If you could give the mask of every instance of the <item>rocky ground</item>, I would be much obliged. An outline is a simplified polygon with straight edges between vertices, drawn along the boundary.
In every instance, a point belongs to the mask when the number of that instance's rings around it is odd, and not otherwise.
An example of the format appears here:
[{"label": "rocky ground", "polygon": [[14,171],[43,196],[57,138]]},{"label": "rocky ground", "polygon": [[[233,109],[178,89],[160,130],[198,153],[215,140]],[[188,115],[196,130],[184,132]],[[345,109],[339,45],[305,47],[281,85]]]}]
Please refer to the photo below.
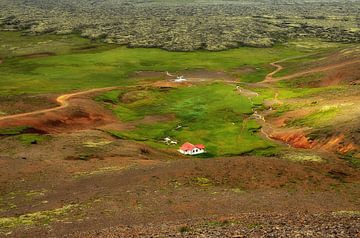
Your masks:
[{"label": "rocky ground", "polygon": [[245,214],[239,217],[224,218],[216,220],[194,221],[190,220],[179,223],[148,224],[143,226],[113,227],[105,229],[88,232],[71,234],[69,237],[138,237],[205,237],[209,238],[226,237],[238,238],[247,237],[306,237],[331,238],[360,237],[360,213],[342,212],[330,214],[285,214],[281,215],[267,214]]}]

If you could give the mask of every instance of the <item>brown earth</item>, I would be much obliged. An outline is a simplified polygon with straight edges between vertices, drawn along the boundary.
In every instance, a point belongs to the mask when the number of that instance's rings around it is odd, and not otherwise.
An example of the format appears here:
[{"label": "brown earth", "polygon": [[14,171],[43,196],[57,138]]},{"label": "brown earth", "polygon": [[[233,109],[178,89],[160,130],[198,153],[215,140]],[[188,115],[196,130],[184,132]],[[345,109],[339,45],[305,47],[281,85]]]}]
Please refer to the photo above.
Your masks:
[{"label": "brown earth", "polygon": [[[128,226],[133,228],[141,224],[161,224],[165,222],[181,222],[185,219],[192,218],[188,225],[196,223],[197,219],[203,220],[229,216],[229,214],[244,214],[255,213],[262,217],[269,213],[274,214],[284,214],[284,209],[289,213],[299,211],[307,211],[311,213],[326,213],[342,210],[356,210],[358,206],[359,191],[356,184],[359,179],[358,171],[349,167],[343,162],[331,157],[326,157],[327,163],[296,163],[276,158],[244,157],[222,158],[207,160],[189,159],[169,160],[169,154],[161,154],[153,150],[144,156],[139,147],[132,152],[128,148],[137,148],[130,144],[117,144],[130,142],[116,140],[111,147],[99,148],[99,152],[118,147],[121,154],[109,156],[105,155],[98,159],[91,159],[87,161],[63,159],[60,147],[53,147],[52,154],[59,155],[46,158],[43,148],[36,149],[37,146],[53,146],[46,143],[33,146],[32,151],[43,151],[44,157],[35,156],[25,159],[2,158],[4,173],[1,177],[1,193],[5,202],[11,203],[13,208],[8,210],[7,205],[3,206],[2,216],[7,216],[57,208],[67,204],[76,204],[80,207],[67,215],[66,222],[56,222],[51,225],[52,230],[45,226],[37,226],[30,229],[13,229],[12,237],[21,237],[25,235],[35,237],[58,237],[75,232],[84,237],[106,237],[111,234],[96,234],[96,230],[115,226],[121,229]],[[68,149],[73,148],[76,141],[81,142],[81,136],[74,141],[67,141],[68,135],[58,135],[54,140],[63,139]],[[142,237],[137,229],[130,229],[128,234],[137,237]],[[33,191],[42,191],[41,195],[30,197],[25,195]],[[115,235],[125,235],[121,231],[108,228]],[[127,156],[124,150],[130,151]],[[85,130],[82,135],[87,137]],[[13,193],[18,194],[14,199]],[[32,206],[27,205],[30,200]]]},{"label": "brown earth", "polygon": [[89,99],[89,96],[95,93],[115,89],[116,87],[95,89],[58,96],[56,100],[59,106],[51,108],[38,110],[25,113],[0,117],[0,127],[5,128],[24,125],[33,127],[33,128],[50,133],[57,133],[61,131],[69,131],[81,129],[93,128],[102,125],[118,121],[112,113],[106,110],[99,104]]},{"label": "brown earth", "polygon": [[21,114],[21,113],[30,112],[42,109],[44,109],[57,106],[55,100],[53,100],[53,95],[18,95],[14,96],[10,95],[1,95],[0,98],[0,117],[4,115]]}]

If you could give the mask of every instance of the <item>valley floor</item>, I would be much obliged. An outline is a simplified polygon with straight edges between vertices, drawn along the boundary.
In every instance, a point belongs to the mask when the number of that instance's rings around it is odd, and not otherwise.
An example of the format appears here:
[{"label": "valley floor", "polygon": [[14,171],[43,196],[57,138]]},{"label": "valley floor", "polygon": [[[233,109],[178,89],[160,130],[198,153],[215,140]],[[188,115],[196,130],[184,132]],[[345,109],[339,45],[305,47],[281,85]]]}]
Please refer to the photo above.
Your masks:
[{"label": "valley floor", "polygon": [[[0,83],[0,138],[0,236],[9,237],[277,237],[356,237],[360,235],[360,193],[359,152],[360,98],[359,77],[360,51],[357,45],[330,45],[316,41],[309,49],[290,44],[267,49],[244,48],[228,52],[212,53],[173,53],[154,50],[113,48],[99,44],[83,53],[73,49],[88,43],[75,39],[63,38],[61,51],[56,41],[45,46],[55,53],[28,58],[29,45],[22,45],[11,53],[0,51],[2,59],[0,76],[6,81]],[[188,141],[206,144],[208,153],[201,157],[187,157],[176,152],[179,144]],[[163,140],[167,136],[178,142],[178,145],[166,145]],[[185,75],[186,81],[179,83],[174,81],[176,75]],[[35,45],[36,38],[24,39]],[[92,82],[92,75],[98,80]]]}]

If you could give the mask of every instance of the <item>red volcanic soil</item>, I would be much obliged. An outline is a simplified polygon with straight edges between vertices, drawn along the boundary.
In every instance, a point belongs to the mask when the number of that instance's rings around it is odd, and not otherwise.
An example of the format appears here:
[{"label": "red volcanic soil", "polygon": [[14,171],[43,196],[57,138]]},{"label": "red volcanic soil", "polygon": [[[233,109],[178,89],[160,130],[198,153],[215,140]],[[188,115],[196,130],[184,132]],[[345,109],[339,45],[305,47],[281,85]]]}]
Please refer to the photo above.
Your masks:
[{"label": "red volcanic soil", "polygon": [[111,112],[103,108],[103,106],[98,103],[91,100],[90,95],[80,97],[72,98],[71,99],[69,106],[56,110],[48,111],[21,116],[7,119],[2,119],[0,116],[0,128],[3,128],[26,125],[48,133],[55,133],[84,129],[95,128],[102,125],[117,122],[117,120]]},{"label": "red volcanic soil", "polygon": [[269,135],[269,137],[273,139],[282,141],[292,146],[292,147],[299,148],[310,149],[314,147],[317,143],[318,142],[310,141],[309,138],[304,134],[303,130],[299,130],[291,129],[292,130],[288,130],[288,132],[277,132]]}]

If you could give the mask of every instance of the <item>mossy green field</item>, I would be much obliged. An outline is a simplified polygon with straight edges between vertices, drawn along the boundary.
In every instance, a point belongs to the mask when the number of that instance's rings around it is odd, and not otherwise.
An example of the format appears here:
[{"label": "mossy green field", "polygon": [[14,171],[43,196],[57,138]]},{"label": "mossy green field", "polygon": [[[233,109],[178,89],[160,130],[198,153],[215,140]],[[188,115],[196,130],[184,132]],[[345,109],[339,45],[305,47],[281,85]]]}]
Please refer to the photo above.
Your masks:
[{"label": "mossy green field", "polygon": [[[278,45],[272,48],[256,48],[244,47],[227,51],[215,52],[202,51],[190,52],[172,52],[156,49],[144,49],[140,48],[132,49],[93,42],[73,35],[57,36],[50,35],[36,36],[21,36],[17,33],[11,32],[0,32],[0,56],[4,61],[0,66],[0,94],[7,94],[38,93],[58,92],[118,85],[128,85],[133,84],[135,80],[128,80],[129,75],[137,71],[168,71],[172,72],[193,69],[203,69],[215,71],[229,71],[246,66],[253,66],[257,71],[240,76],[239,80],[246,82],[254,82],[261,81],[266,74],[272,70],[268,63],[278,60],[291,57],[304,56],[314,52],[319,52],[319,48],[305,48],[292,45]],[[330,48],[339,47],[339,45],[331,45]],[[44,57],[43,53],[51,55]],[[325,47],[324,51],[330,49]]]},{"label": "mossy green field", "polygon": [[[111,131],[111,133],[121,138],[142,141],[158,147],[167,148],[162,139],[169,137],[176,140],[180,143],[188,141],[195,143],[202,143],[206,145],[209,155],[237,155],[249,152],[258,149],[268,149],[274,147],[274,144],[265,140],[255,133],[260,129],[260,125],[254,120],[248,118],[256,107],[249,98],[240,95],[234,90],[236,86],[219,83],[213,83],[198,86],[177,88],[168,90],[153,89],[137,90],[124,92],[116,91],[119,95],[114,95],[114,92],[109,92],[98,98],[100,99],[117,98],[113,100],[116,104],[113,108],[114,113],[124,122],[131,122],[140,120],[147,116],[175,115],[175,119],[167,122],[143,123],[138,124],[134,130],[126,131]],[[132,94],[132,102],[123,103],[118,101],[125,93],[127,97]]]}]

